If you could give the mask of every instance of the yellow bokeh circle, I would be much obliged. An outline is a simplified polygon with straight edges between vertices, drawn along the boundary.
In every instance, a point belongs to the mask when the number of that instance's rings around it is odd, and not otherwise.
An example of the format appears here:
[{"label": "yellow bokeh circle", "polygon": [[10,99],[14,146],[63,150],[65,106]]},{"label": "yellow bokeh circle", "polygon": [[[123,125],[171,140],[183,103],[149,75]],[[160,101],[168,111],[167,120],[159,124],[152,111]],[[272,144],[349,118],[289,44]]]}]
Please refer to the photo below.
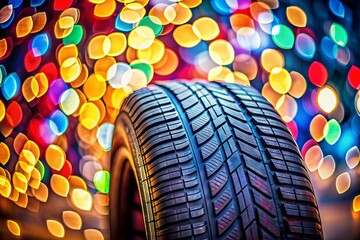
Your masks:
[{"label": "yellow bokeh circle", "polygon": [[231,64],[234,60],[235,54],[234,50],[232,46],[228,41],[222,40],[216,40],[212,42],[211,42],[209,46],[209,53],[212,60],[216,63],[220,65],[226,65]]},{"label": "yellow bokeh circle", "polygon": [[138,27],[134,29],[129,33],[128,40],[128,45],[133,48],[136,49],[145,49],[151,46],[153,43],[155,39],[155,35],[154,31],[150,28],[146,26],[138,26]]},{"label": "yellow bokeh circle", "polygon": [[292,80],[290,75],[288,71],[287,70],[283,68],[276,67],[272,69],[270,73],[269,80],[270,86],[277,92],[281,94],[283,94],[287,93],[290,89],[292,84]]}]

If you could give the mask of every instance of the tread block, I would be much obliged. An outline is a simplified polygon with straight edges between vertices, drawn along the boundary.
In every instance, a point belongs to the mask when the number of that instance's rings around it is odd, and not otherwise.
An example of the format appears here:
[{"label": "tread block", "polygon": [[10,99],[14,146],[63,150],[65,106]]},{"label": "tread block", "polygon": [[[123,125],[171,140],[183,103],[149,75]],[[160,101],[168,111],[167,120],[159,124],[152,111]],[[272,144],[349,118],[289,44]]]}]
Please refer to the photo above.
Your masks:
[{"label": "tread block", "polygon": [[245,154],[241,155],[243,156],[245,165],[248,169],[252,171],[265,179],[267,178],[267,175],[266,170],[263,164],[259,164],[258,160],[256,160],[252,157],[249,156]]},{"label": "tread block", "polygon": [[[212,99],[209,99],[201,92],[200,91],[198,95],[203,104],[206,110],[207,109],[208,109],[216,105],[217,104],[213,101],[209,101]],[[202,96],[199,96],[200,95]]]},{"label": "tread block", "polygon": [[[224,125],[226,121],[225,117],[222,115],[220,115],[220,116],[216,118],[213,122],[213,123],[215,127],[215,128],[219,128],[219,126],[224,126]],[[226,124],[225,126],[227,126]]]},{"label": "tread block", "polygon": [[270,159],[269,162],[270,167],[275,170],[278,171],[288,172],[292,174],[301,176],[308,177],[308,175],[306,169],[301,165],[290,162],[282,161],[280,160]]},{"label": "tread block", "polygon": [[210,158],[205,164],[205,168],[208,179],[211,176],[222,166],[224,157],[223,158],[223,154],[221,150],[222,149],[218,149],[217,151],[212,158]]},{"label": "tread block", "polygon": [[217,131],[217,133],[219,137],[220,142],[223,143],[231,138],[232,136],[230,129],[228,126],[229,125],[224,125],[220,127]]},{"label": "tread block", "polygon": [[260,209],[256,210],[258,211],[259,221],[261,225],[271,233],[274,237],[274,238],[278,238],[280,234],[280,232],[278,222],[276,218],[275,219],[271,217],[266,213]]},{"label": "tread block", "polygon": [[257,147],[257,143],[254,137],[250,134],[236,128],[234,128],[234,133],[236,137],[240,140],[249,144],[254,147]]},{"label": "tread block", "polygon": [[169,141],[173,140],[177,140],[182,139],[185,135],[185,133],[181,130],[175,130],[173,131],[169,131],[165,133],[157,134],[159,135],[152,137],[150,140],[152,141],[148,141],[144,144],[143,145],[144,152],[145,154],[153,148],[163,143],[169,142]]},{"label": "tread block", "polygon": [[259,239],[258,230],[258,229],[255,219],[253,219],[252,222],[249,223],[245,230],[246,239]]},{"label": "tread block", "polygon": [[281,205],[284,212],[287,216],[296,217],[301,216],[305,218],[310,218],[314,219],[319,222],[320,222],[318,210],[312,206],[300,205],[286,203]]},{"label": "tread block", "polygon": [[212,137],[210,141],[209,141],[200,148],[200,151],[203,161],[207,160],[208,157],[212,154],[218,149],[219,145],[218,141],[216,137]]},{"label": "tread block", "polygon": [[240,166],[241,162],[239,154],[236,152],[234,153],[228,158],[226,162],[230,172],[231,173],[233,172]]},{"label": "tread block", "polygon": [[233,183],[236,195],[237,194],[241,191],[241,186],[239,177],[236,171],[232,173],[231,176]]},{"label": "tread block", "polygon": [[180,205],[184,203],[186,204],[186,197],[185,193],[175,193],[177,194],[172,194],[166,195],[157,200],[155,200],[153,204],[154,212],[157,213],[162,210],[171,207]]},{"label": "tread block", "polygon": [[260,193],[254,189],[253,188],[254,196],[254,201],[269,214],[273,217],[276,217],[276,207],[272,199],[264,196],[264,195]]},{"label": "tread block", "polygon": [[222,148],[224,149],[225,156],[227,160],[233,153],[234,153],[238,151],[235,143],[233,139],[234,138],[229,138],[227,141],[222,144]]},{"label": "tread block", "polygon": [[151,161],[155,159],[159,156],[173,152],[176,152],[176,150],[182,150],[189,147],[189,144],[187,140],[182,140],[184,139],[180,140],[177,140],[173,142],[165,142],[160,145],[153,148],[144,156],[144,158],[149,160],[145,162],[147,162]]},{"label": "tread block", "polygon": [[228,180],[228,176],[225,169],[222,169],[213,179],[209,181],[210,191],[211,189],[211,194],[213,197],[217,195],[223,188],[226,184]]},{"label": "tread block", "polygon": [[191,124],[192,131],[195,133],[204,126],[205,126],[209,123],[210,119],[210,118],[206,112],[203,112],[200,116],[192,121]]},{"label": "tread block", "polygon": [[190,108],[186,110],[186,114],[189,120],[191,120],[198,116],[205,110],[203,106],[199,103],[196,104]]},{"label": "tread block", "polygon": [[177,97],[179,101],[182,101],[192,96],[193,93],[191,92],[193,91],[187,90],[179,94],[177,94]]},{"label": "tread block", "polygon": [[231,125],[245,131],[250,134],[252,133],[252,131],[250,127],[246,122],[247,120],[244,115],[240,112],[238,112],[231,110],[231,112],[228,108],[224,107],[224,110],[226,114],[227,112],[227,116]]},{"label": "tread block", "polygon": [[307,178],[300,176],[291,175],[287,173],[277,172],[276,172],[274,176],[277,183],[278,184],[290,185],[294,185],[309,188],[307,189],[312,190],[312,187],[310,182]]},{"label": "tread block", "polygon": [[244,227],[245,227],[252,222],[255,218],[254,206],[252,202],[252,201],[248,187],[246,187],[238,196],[238,200],[240,204],[241,216],[243,221]]},{"label": "tread block", "polygon": [[313,193],[307,190],[303,190],[294,188],[284,187],[279,187],[279,190],[281,199],[288,200],[293,200],[307,202],[313,204],[313,206],[316,206],[316,201],[314,196]]},{"label": "tread block", "polygon": [[210,124],[209,124],[205,127],[195,135],[196,141],[199,146],[200,146],[205,142],[209,140],[214,134],[214,132]]},{"label": "tread block", "polygon": [[181,153],[176,153],[175,155],[167,156],[169,155],[160,157],[155,161],[146,164],[146,167],[150,176],[161,170],[161,169],[169,167],[175,164],[184,163],[191,161],[193,159],[192,155],[190,151],[186,151]]},{"label": "tread block", "polygon": [[182,107],[185,109],[187,109],[193,106],[197,103],[198,103],[198,100],[196,96],[193,95],[191,96],[186,99],[182,101],[181,102]]},{"label": "tread block", "polygon": [[270,186],[269,182],[268,182],[262,178],[258,175],[250,171],[247,173],[249,174],[249,178],[251,186],[255,188],[260,192],[270,198],[272,197],[271,187]]},{"label": "tread block", "polygon": [[240,227],[238,223],[235,223],[233,228],[226,238],[224,239],[229,240],[235,240],[242,239],[245,237],[242,234],[241,230],[240,232]]},{"label": "tread block", "polygon": [[241,152],[245,155],[251,156],[254,159],[260,162],[262,159],[261,153],[260,152],[257,148],[253,147],[247,143],[242,140],[243,141],[238,141],[238,143],[240,147]]},{"label": "tread block", "polygon": [[161,124],[157,126],[154,126],[148,129],[148,131],[139,136],[138,139],[140,144],[144,144],[148,141],[151,141],[148,139],[159,134],[167,132],[172,130],[179,129],[185,134],[185,132],[183,131],[181,122],[178,120],[175,121],[172,121],[166,124]]},{"label": "tread block", "polygon": [[134,125],[136,128],[136,132],[139,136],[140,135],[148,129],[154,126],[165,123],[165,122],[178,119],[178,117],[177,113],[174,113],[166,115],[161,115],[153,117],[147,121],[142,122],[138,125],[134,124]]},{"label": "tread block", "polygon": [[149,178],[150,187],[154,187],[158,184],[165,181],[172,179],[180,178],[182,173],[181,173],[180,169],[174,168],[170,169],[166,169],[156,174]]},{"label": "tread block", "polygon": [[225,191],[213,202],[213,206],[214,208],[215,214],[219,214],[227,205],[230,202],[232,198],[233,197],[231,192],[230,187],[227,187]]},{"label": "tread block", "polygon": [[204,222],[196,222],[198,223],[193,223],[192,226],[193,230],[193,234],[196,236],[197,235],[203,234],[203,233],[207,232],[207,230],[206,223]]},{"label": "tread block", "polygon": [[312,239],[316,238],[317,239],[322,239],[321,226],[319,223],[311,222],[297,221],[291,220],[287,220],[289,221],[286,221],[290,233],[296,233],[306,235],[313,235],[312,238]]},{"label": "tread block", "polygon": [[237,214],[235,212],[235,208],[236,207],[232,206],[215,222],[217,222],[217,226],[218,234],[221,235],[228,229],[235,220],[237,218]]}]

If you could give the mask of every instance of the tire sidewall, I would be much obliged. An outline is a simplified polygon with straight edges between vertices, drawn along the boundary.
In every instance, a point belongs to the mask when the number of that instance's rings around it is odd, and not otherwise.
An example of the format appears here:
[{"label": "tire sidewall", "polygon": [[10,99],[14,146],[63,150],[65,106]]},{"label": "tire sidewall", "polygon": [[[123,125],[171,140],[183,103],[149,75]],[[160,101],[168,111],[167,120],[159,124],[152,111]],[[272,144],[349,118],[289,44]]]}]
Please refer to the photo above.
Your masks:
[{"label": "tire sidewall", "polygon": [[[111,179],[110,194],[110,219],[122,217],[113,215],[118,213],[117,209],[119,205],[118,197],[114,198],[114,194],[119,194],[119,182],[121,177],[119,172],[115,173],[114,171],[119,171],[119,166],[124,166],[124,160],[120,156],[124,150],[128,152],[125,154],[130,156],[127,159],[130,163],[133,172],[135,176],[140,197],[147,239],[156,239],[156,234],[155,225],[148,183],[147,182],[147,177],[144,160],[141,152],[135,131],[132,123],[129,117],[125,112],[121,112],[116,121],[115,126],[113,140],[113,145],[111,159],[111,176],[118,176]],[[113,234],[113,232],[110,228],[111,234]],[[117,226],[111,226],[115,228]]]}]

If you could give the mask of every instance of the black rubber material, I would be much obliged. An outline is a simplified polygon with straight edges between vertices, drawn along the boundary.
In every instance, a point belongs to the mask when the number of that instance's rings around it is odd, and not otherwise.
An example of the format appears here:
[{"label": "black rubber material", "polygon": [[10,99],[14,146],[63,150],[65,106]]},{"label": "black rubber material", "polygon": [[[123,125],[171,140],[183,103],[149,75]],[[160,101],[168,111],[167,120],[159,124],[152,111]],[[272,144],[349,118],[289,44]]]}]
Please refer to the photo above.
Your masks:
[{"label": "black rubber material", "polygon": [[[138,200],[139,196],[135,177],[128,160],[123,163],[122,171],[119,188],[120,198],[119,204],[121,202],[124,206],[118,208],[118,212],[116,214],[120,216],[118,224],[122,226],[123,229],[117,228],[118,232],[117,235],[122,235],[122,239],[136,239],[138,240],[146,238],[145,233],[143,221],[142,211],[141,207],[140,200]],[[126,229],[126,231],[123,230]]]},{"label": "black rubber material", "polygon": [[[144,210],[152,216],[145,218],[145,226],[149,229],[152,223],[157,239],[284,239],[288,238],[315,239],[323,239],[321,223],[316,201],[310,179],[297,146],[287,128],[271,105],[254,88],[235,84],[199,82],[186,82],[172,81],[150,86],[135,92],[125,100],[118,121],[125,118],[132,123],[123,125],[136,134],[137,144],[132,144],[130,148],[140,147],[130,152],[141,152],[141,161],[135,160],[136,173],[139,184],[146,183],[149,188],[140,190]],[[150,204],[142,195],[145,191],[150,197]],[[115,209],[118,203],[113,203],[109,206]],[[113,240],[120,237],[113,235]]]}]

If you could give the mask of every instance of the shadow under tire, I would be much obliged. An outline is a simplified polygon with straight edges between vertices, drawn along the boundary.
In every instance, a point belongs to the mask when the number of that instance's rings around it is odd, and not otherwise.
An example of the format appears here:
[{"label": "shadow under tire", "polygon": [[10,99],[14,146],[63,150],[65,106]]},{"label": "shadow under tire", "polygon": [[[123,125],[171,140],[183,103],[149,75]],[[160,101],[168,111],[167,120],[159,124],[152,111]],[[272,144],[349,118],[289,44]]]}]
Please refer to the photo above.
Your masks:
[{"label": "shadow under tire", "polygon": [[[145,233],[148,239],[318,239],[323,239],[321,223],[316,200],[310,179],[297,145],[286,126],[270,104],[252,87],[225,83],[172,81],[158,83],[136,91],[125,100],[115,126],[112,157],[110,203],[110,225],[112,239],[138,239],[145,238]],[[124,209],[132,209],[131,197],[126,197],[130,184],[125,183],[130,170],[133,174],[141,204],[144,223],[142,236],[133,235],[129,222],[141,225],[131,214],[124,215]]]}]

